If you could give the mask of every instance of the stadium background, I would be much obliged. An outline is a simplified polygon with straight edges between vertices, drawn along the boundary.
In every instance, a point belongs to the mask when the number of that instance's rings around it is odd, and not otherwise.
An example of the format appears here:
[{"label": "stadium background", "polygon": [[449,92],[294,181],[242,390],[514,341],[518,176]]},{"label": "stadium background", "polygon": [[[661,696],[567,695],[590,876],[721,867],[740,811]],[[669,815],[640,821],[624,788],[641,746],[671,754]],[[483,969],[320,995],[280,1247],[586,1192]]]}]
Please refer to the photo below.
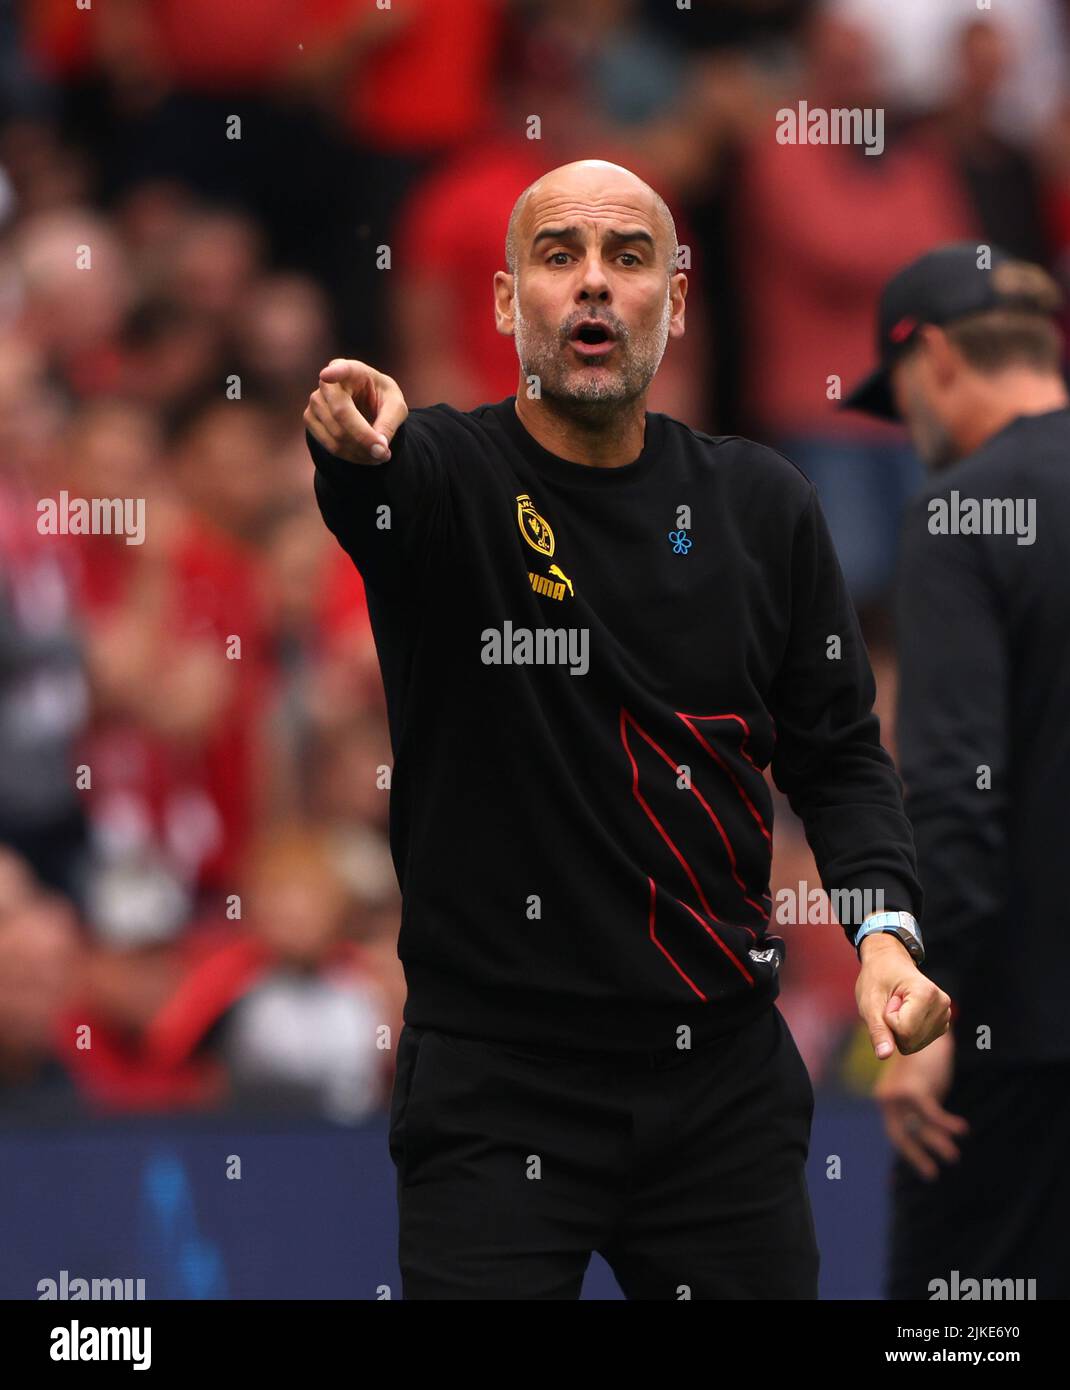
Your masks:
[{"label": "stadium background", "polygon": [[[745,433],[785,449],[816,481],[868,636],[886,742],[893,752],[896,667],[889,609],[899,512],[921,475],[900,431],[837,412],[834,399],[871,365],[873,307],[882,280],[917,253],[951,238],[999,244],[1066,276],[1070,254],[1070,100],[1065,85],[1069,7],[1058,0],[690,0],[393,0],[91,0],[0,2],[0,1156],[5,1176],[0,1297],[34,1297],[38,1278],[148,1276],[149,1296],[371,1296],[393,1285],[393,1177],[384,1142],[393,1053],[375,1048],[376,1023],[399,1029],[404,986],[395,951],[400,905],[386,841],[389,740],[361,583],[316,513],[300,417],[319,368],[333,354],[366,359],[398,378],[412,407],[444,400],[465,409],[515,390],[514,344],[494,333],[490,288],[514,197],[542,171],[577,157],[611,158],[642,174],[668,199],[690,258],[687,337],[671,343],[649,404],[714,433]],[[889,1156],[868,1093],[876,1066],[854,1009],[855,958],[835,924],[784,926],[789,952],[781,1004],[818,1087],[811,1174],[827,1297],[878,1296]],[[799,103],[884,110],[884,150],[777,143],[776,111]],[[110,535],[41,535],[38,502],[67,496],[144,500],[145,544]],[[778,795],[773,892],[819,883],[800,827]],[[229,1154],[246,1156],[241,1183],[222,1177]],[[592,1272],[589,1295],[613,1290],[605,1268]],[[844,1158],[843,1178],[827,1180],[826,1155]]]}]

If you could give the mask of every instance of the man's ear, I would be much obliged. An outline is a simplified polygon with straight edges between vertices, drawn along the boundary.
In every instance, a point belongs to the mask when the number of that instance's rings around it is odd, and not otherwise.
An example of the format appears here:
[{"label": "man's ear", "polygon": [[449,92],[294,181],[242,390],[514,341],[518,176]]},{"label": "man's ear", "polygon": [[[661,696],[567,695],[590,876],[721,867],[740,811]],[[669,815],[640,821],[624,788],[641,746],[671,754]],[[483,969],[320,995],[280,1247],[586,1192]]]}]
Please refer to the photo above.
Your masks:
[{"label": "man's ear", "polygon": [[496,328],[499,333],[508,336],[514,335],[514,295],[515,285],[514,276],[507,272],[499,271],[494,274],[494,288]]},{"label": "man's ear", "polygon": [[672,305],[672,313],[670,321],[670,337],[683,337],[685,330],[685,302],[688,285],[687,276],[682,272],[678,272],[670,278],[669,292]]},{"label": "man's ear", "polygon": [[941,386],[946,386],[961,371],[962,357],[958,350],[953,344],[944,329],[937,325],[925,324],[919,331],[923,351],[928,354],[930,369],[936,382]]}]

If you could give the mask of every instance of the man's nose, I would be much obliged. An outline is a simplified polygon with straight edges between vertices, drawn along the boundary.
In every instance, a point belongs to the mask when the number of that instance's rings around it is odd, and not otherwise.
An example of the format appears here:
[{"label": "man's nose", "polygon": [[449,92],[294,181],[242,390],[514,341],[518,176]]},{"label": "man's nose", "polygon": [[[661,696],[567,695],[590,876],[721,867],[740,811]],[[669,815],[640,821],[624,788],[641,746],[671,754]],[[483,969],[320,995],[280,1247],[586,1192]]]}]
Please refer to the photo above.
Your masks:
[{"label": "man's nose", "polygon": [[577,298],[582,302],[591,299],[605,301],[610,298],[610,285],[600,257],[590,256],[585,260],[577,294]]}]

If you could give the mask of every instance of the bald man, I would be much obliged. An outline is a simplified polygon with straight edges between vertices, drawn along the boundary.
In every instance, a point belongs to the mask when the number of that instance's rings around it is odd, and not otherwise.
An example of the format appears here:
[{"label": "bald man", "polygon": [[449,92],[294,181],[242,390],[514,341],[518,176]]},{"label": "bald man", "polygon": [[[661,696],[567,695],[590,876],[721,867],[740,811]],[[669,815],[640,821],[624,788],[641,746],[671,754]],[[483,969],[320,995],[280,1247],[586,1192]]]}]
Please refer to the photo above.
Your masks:
[{"label": "bald man", "polygon": [[669,208],[627,169],[591,159],[550,171],[519,196],[493,291],[497,329],[515,339],[520,366],[516,396],[463,413],[445,404],[408,411],[399,383],[361,361],[333,360],[304,412],[322,515],[363,575],[388,703],[392,747],[391,844],[404,902],[399,948],[408,987],[390,1119],[390,1150],[397,1169],[404,1298],[577,1299],[592,1250],[603,1253],[628,1299],[816,1298],[818,1257],[805,1179],[814,1090],[775,1000],[785,943],[769,933],[772,808],[765,767],[803,820],[825,886],[851,907],[842,922],[861,959],[856,996],[878,1057],[921,1049],[948,1029],[949,999],[918,970],[920,893],[900,785],[879,740],[872,673],[816,496],[805,476],[777,452],[742,439],[710,437],[644,406],[669,338],[684,335],[686,289]]}]

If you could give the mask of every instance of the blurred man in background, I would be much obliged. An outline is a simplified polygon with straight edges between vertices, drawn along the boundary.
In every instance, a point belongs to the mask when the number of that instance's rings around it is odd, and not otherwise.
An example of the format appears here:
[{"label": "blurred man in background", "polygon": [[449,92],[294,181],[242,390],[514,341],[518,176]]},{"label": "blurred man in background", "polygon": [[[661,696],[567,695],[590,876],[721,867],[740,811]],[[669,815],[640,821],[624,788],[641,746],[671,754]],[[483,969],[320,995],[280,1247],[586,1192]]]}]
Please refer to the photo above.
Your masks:
[{"label": "blurred man in background", "polygon": [[1070,850],[1065,799],[1070,776],[1070,586],[1065,578],[1070,527],[1070,399],[1061,370],[1062,344],[1053,319],[1062,295],[1044,270],[987,247],[958,243],[923,256],[893,278],[883,292],[879,316],[880,366],[845,403],[886,419],[903,419],[932,478],[909,512],[903,538],[899,600],[901,678],[898,743],[927,907],[927,972],[951,994],[955,1007],[953,1030],[921,1053],[892,1058],[876,1086],[888,1133],[897,1151],[890,1289],[893,1298],[929,1298],[936,1279],[1034,1279],[1041,1299],[1070,1295],[1070,1263],[1064,1250],[1070,1207],[1063,1162],[1070,1140],[1070,1016],[1066,1004],[1070,940],[1061,874]]}]

